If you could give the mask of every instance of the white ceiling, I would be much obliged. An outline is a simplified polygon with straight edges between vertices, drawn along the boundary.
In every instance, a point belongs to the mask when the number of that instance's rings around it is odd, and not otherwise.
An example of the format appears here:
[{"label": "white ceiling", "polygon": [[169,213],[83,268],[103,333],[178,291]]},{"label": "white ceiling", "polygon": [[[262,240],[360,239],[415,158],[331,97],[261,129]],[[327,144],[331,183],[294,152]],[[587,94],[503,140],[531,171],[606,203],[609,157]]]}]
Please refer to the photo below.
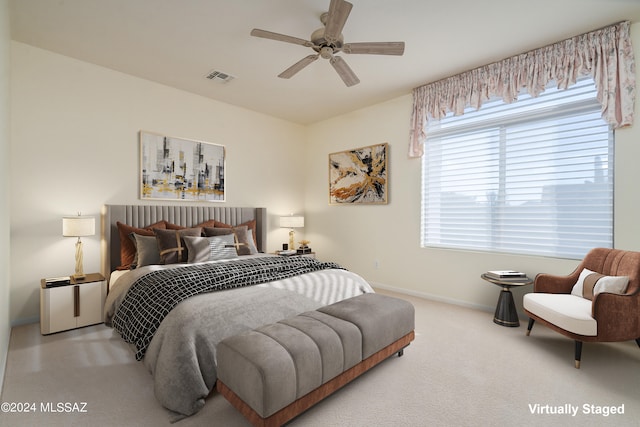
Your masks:
[{"label": "white ceiling", "polygon": [[[328,62],[321,58],[288,80],[277,78],[279,73],[312,52],[310,48],[250,36],[251,29],[258,28],[306,39],[321,25],[319,16],[328,9],[329,0],[10,0],[11,32],[15,40],[207,97],[302,124],[308,124],[410,93],[412,88],[529,50],[624,20],[640,23],[640,0],[350,0],[354,5],[343,32],[345,42],[382,41],[406,41],[404,56],[352,55],[341,54],[361,80],[357,86],[346,87]],[[223,85],[203,77],[214,69],[233,75],[235,79]]]}]

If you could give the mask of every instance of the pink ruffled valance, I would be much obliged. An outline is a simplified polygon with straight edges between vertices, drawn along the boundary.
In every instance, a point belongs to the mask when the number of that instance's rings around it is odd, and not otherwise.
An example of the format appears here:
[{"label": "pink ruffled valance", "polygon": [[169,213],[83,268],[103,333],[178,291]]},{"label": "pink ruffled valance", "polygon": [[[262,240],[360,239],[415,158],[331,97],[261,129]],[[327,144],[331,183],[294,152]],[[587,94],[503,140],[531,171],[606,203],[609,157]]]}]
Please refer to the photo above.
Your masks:
[{"label": "pink ruffled valance", "polygon": [[519,92],[524,88],[534,97],[542,93],[549,82],[556,81],[558,88],[565,89],[576,82],[577,78],[583,75],[592,75],[597,89],[597,98],[602,106],[602,115],[604,120],[617,128],[633,124],[635,97],[635,65],[630,33],[630,23],[626,21],[578,36],[432,83],[413,89],[413,108],[409,152],[409,157],[421,157],[426,136],[424,129],[428,119],[442,119],[449,111],[460,116],[468,106],[478,109],[484,101],[497,96],[509,103],[517,99]]}]

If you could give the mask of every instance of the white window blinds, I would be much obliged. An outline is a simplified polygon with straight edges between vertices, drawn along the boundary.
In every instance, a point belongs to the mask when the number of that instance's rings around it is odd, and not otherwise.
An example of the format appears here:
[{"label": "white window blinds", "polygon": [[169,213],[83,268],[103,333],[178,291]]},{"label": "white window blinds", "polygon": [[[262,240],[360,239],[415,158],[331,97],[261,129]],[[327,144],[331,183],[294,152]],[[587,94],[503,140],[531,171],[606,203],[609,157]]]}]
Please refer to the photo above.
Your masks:
[{"label": "white window blinds", "polygon": [[457,117],[450,116],[429,125],[423,163],[422,214],[422,246],[455,248],[581,259],[592,247],[613,247],[613,132],[602,118],[593,80],[586,79],[566,90],[548,89],[536,99],[523,94],[516,103],[505,104],[502,100],[485,104],[482,108]]}]

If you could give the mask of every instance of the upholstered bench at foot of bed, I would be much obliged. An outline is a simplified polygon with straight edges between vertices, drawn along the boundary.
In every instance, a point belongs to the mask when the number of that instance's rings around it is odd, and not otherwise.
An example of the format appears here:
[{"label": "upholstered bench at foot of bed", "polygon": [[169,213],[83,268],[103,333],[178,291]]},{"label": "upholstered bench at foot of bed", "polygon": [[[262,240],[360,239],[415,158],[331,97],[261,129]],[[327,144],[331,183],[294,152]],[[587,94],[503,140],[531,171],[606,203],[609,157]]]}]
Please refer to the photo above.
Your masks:
[{"label": "upholstered bench at foot of bed", "polygon": [[395,353],[402,355],[402,351],[414,338],[415,308],[407,301],[373,293],[355,297],[269,325],[225,339],[217,345],[217,390],[255,426],[280,426]]}]

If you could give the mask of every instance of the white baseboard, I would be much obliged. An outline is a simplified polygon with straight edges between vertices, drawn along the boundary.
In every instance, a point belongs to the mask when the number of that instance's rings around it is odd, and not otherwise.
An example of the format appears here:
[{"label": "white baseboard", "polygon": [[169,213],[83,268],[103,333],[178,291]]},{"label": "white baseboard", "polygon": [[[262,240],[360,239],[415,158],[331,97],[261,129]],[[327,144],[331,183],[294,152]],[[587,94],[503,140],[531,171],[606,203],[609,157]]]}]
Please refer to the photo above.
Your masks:
[{"label": "white baseboard", "polygon": [[428,293],[400,288],[377,282],[369,282],[372,287],[412,296],[434,301],[446,303],[454,305],[461,306],[491,313],[495,312],[495,307],[485,306],[480,304],[476,304],[432,294]]}]

